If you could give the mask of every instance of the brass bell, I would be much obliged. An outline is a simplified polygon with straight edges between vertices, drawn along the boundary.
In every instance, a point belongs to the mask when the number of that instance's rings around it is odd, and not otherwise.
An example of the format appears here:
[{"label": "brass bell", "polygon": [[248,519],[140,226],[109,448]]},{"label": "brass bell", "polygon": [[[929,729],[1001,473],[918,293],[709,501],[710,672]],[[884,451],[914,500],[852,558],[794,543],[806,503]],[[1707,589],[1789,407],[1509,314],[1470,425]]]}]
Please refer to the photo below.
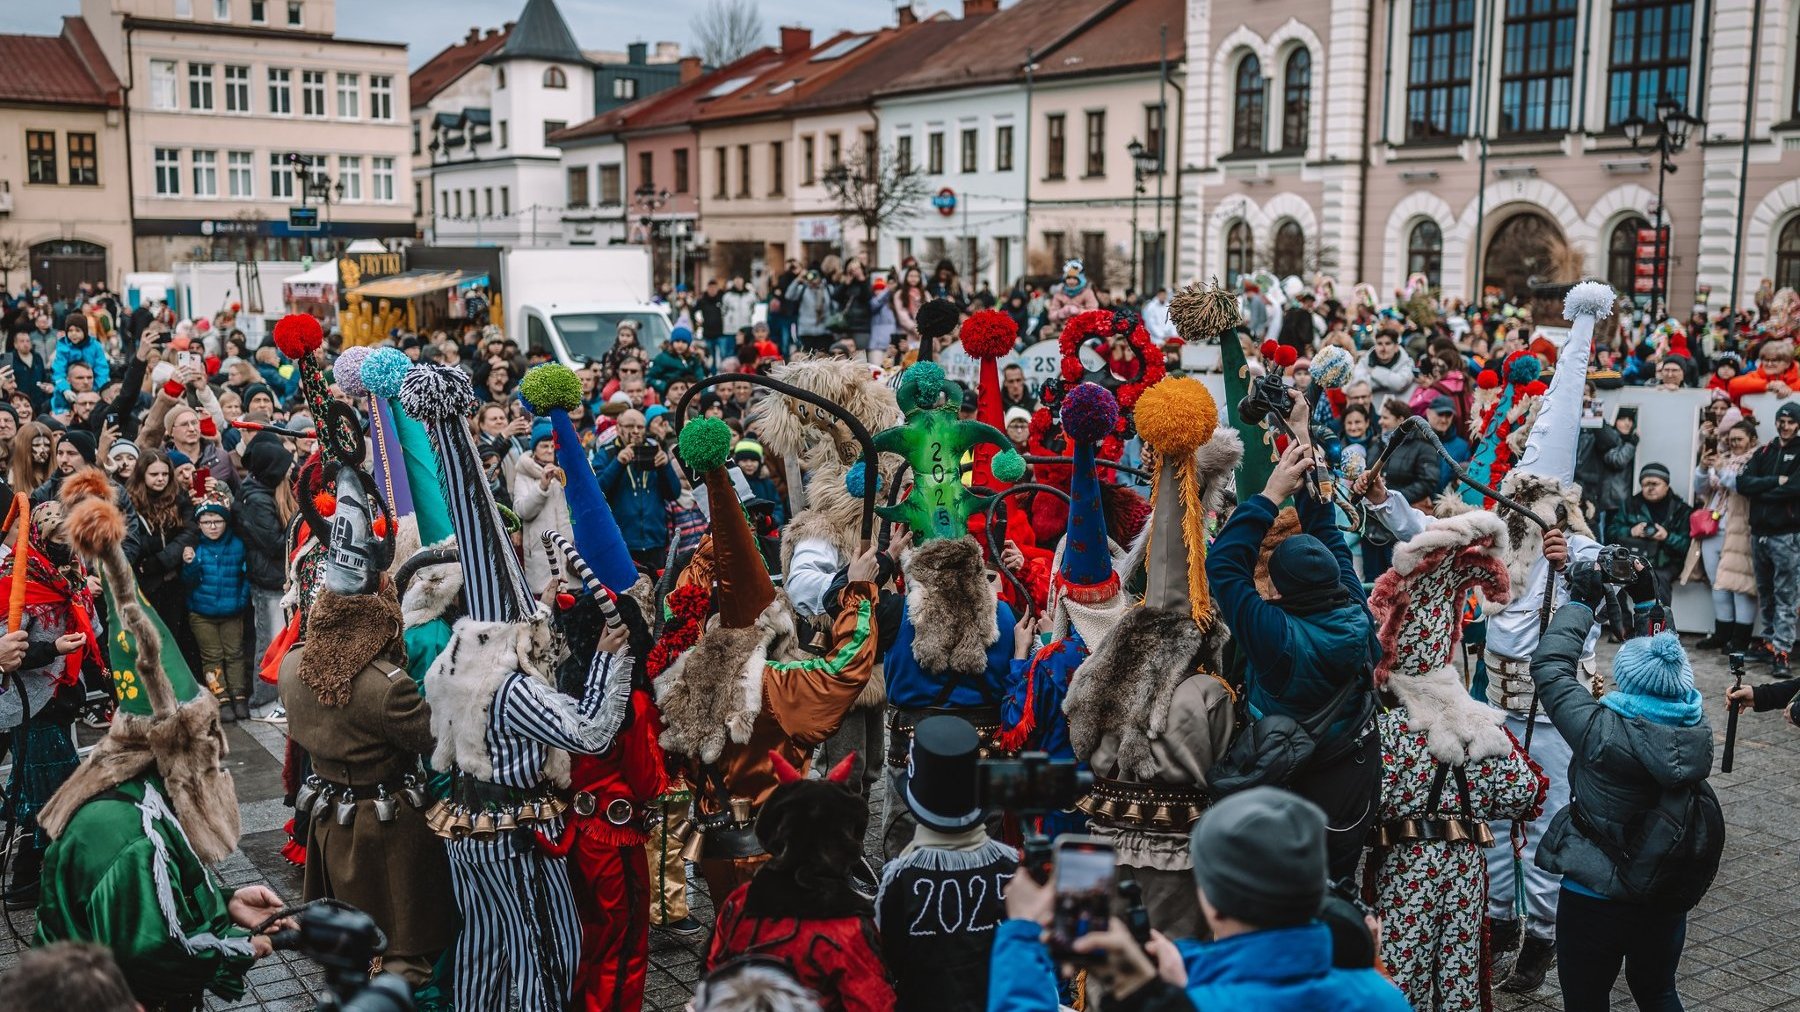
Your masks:
[{"label": "brass bell", "polygon": [[1405,819],[1400,822],[1397,835],[1400,840],[1415,840],[1420,838],[1420,827],[1417,819]]},{"label": "brass bell", "polygon": [[378,792],[373,805],[378,822],[387,823],[394,821],[396,817],[399,803],[397,799],[389,795],[385,787],[378,787]]},{"label": "brass bell", "polygon": [[423,810],[427,804],[427,797],[422,785],[414,775],[408,773],[404,779],[402,788],[399,793],[401,798],[416,809]]},{"label": "brass bell", "polygon": [[469,812],[466,808],[458,806],[450,820],[450,829],[452,838],[460,839],[470,835],[473,828],[473,821]]},{"label": "brass bell", "polygon": [[296,793],[294,805],[296,812],[302,814],[310,814],[320,788],[321,782],[316,776],[309,776],[300,786]]},{"label": "brass bell", "polygon": [[1461,820],[1453,819],[1443,823],[1443,841],[1448,842],[1463,842],[1469,840],[1469,835]]},{"label": "brass bell", "polygon": [[502,833],[509,833],[518,828],[519,822],[517,815],[511,810],[503,810],[495,820],[496,831]]},{"label": "brass bell", "polygon": [[316,814],[323,814],[331,804],[334,793],[328,786],[319,789],[313,800],[312,811]]},{"label": "brass bell", "polygon": [[492,812],[484,811],[475,816],[472,823],[471,834],[478,838],[492,837],[496,831],[496,819]]},{"label": "brass bell", "polygon": [[445,836],[451,820],[449,806],[446,802],[440,801],[432,805],[425,813],[425,820],[428,828],[435,834],[441,836]]},{"label": "brass bell", "polygon": [[696,821],[689,817],[681,817],[666,825],[665,832],[669,839],[677,844],[678,848],[685,848],[690,840],[698,834]]},{"label": "brass bell", "polygon": [[1141,823],[1144,819],[1143,804],[1135,799],[1124,805],[1123,811],[1114,816],[1130,823]]},{"label": "brass bell", "polygon": [[1474,832],[1474,839],[1477,845],[1483,848],[1489,848],[1495,845],[1495,836],[1486,822],[1476,822]]},{"label": "brass bell", "polygon": [[356,802],[351,792],[346,791],[335,804],[335,821],[340,826],[349,826],[353,822],[356,812]]},{"label": "brass bell", "polygon": [[1162,803],[1156,803],[1152,811],[1149,821],[1151,826],[1163,828],[1173,828],[1174,822],[1167,805]]},{"label": "brass bell", "polygon": [[705,835],[699,832],[693,832],[682,845],[681,855],[684,862],[695,862],[700,861],[704,850]]}]

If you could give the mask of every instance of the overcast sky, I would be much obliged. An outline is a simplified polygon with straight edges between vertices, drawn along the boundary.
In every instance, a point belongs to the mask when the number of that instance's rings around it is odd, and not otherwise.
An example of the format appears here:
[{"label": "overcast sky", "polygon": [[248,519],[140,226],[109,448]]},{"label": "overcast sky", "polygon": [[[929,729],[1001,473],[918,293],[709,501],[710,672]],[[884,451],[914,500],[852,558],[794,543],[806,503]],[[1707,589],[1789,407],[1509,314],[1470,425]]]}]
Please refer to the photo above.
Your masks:
[{"label": "overcast sky", "polygon": [[[410,63],[415,68],[443,47],[460,39],[470,26],[495,27],[516,17],[525,0],[339,0],[336,6],[338,34],[356,38],[407,42]],[[673,40],[689,50],[691,42],[690,20],[704,7],[704,0],[662,0],[648,4],[639,0],[556,0],[579,43],[586,49],[623,50],[628,42]],[[837,29],[865,29],[890,23],[894,16],[894,0],[842,0],[824,5],[814,0],[758,0],[768,42],[773,43],[777,24],[802,24],[813,28],[818,39]],[[61,16],[79,13],[80,0],[0,0],[0,32],[53,34],[59,31]],[[956,0],[919,3],[920,10],[944,9],[961,10]]]}]

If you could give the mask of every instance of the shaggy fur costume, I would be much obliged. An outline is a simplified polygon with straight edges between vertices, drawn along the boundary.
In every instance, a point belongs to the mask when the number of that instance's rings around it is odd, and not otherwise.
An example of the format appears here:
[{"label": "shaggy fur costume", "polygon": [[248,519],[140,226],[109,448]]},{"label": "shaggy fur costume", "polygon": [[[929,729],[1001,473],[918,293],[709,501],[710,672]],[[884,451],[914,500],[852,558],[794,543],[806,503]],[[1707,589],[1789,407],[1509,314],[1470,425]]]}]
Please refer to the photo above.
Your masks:
[{"label": "shaggy fur costume", "polygon": [[453,612],[460,613],[459,603],[462,590],[462,573],[460,563],[454,558],[448,561],[419,568],[408,583],[404,597],[401,602],[401,614],[406,627],[412,628]]},{"label": "shaggy fur costume", "polygon": [[340,595],[322,588],[313,605],[308,623],[319,649],[304,651],[297,675],[316,695],[321,705],[331,709],[347,705],[351,696],[351,681],[371,660],[384,655],[393,658],[397,652],[403,660],[401,611],[390,586],[385,584],[378,593],[367,595]]},{"label": "shaggy fur costume", "polygon": [[1112,633],[1097,645],[1072,677],[1064,706],[1075,754],[1091,756],[1108,730],[1119,734],[1118,765],[1132,779],[1150,781],[1158,773],[1149,744],[1166,732],[1169,709],[1175,688],[1198,670],[1219,671],[1227,633],[1223,623],[1214,622],[1210,630],[1202,631],[1186,611],[1141,607],[1125,614]]},{"label": "shaggy fur costume", "polygon": [[[892,389],[874,379],[867,363],[824,359],[813,359],[774,367],[769,378],[818,394],[853,414],[872,432],[902,423],[903,418]],[[760,399],[753,405],[747,424],[757,432],[766,450],[777,457],[800,454],[823,441],[833,446],[834,456],[845,466],[859,458],[861,449],[836,418],[803,401],[778,393]]]},{"label": "shaggy fur costume", "polygon": [[[547,611],[540,607],[529,623],[485,623],[466,616],[454,625],[450,641],[426,673],[426,695],[432,702],[431,727],[436,742],[431,766],[442,771],[454,766],[477,779],[492,779],[493,768],[486,741],[488,718],[494,695],[516,671],[554,688],[555,659],[552,653],[554,638]],[[544,771],[559,787],[569,785],[569,756],[564,752],[550,748]]]},{"label": "shaggy fur costume", "polygon": [[61,834],[80,808],[92,798],[154,768],[164,780],[171,805],[197,856],[209,865],[222,860],[237,847],[241,826],[234,781],[221,765],[227,751],[215,698],[203,691],[186,703],[177,702],[159,662],[164,645],[143,606],[133,571],[122,550],[126,526],[105,476],[89,467],[63,483],[64,528],[73,549],[97,561],[122,625],[136,639],[138,674],[154,716],[116,714],[107,734],[38,814],[39,824],[53,840]]},{"label": "shaggy fur costume", "polygon": [[922,669],[934,673],[976,675],[987,669],[987,648],[998,640],[997,599],[987,581],[981,550],[972,537],[929,541],[907,552],[902,566],[907,582],[907,606],[915,637],[912,653]]},{"label": "shaggy fur costume", "polygon": [[721,627],[717,614],[709,619],[705,633],[655,681],[664,729],[659,741],[666,750],[696,757],[707,764],[718,760],[727,741],[745,745],[763,708],[763,680],[768,659],[782,659],[797,640],[792,608],[785,595],[779,593],[749,629]]},{"label": "shaggy fur costume", "polygon": [[1462,603],[1470,587],[1479,589],[1486,600],[1502,606],[1510,599],[1510,586],[1503,560],[1506,549],[1506,523],[1488,511],[1474,511],[1458,517],[1435,520],[1425,531],[1395,548],[1393,568],[1378,579],[1368,605],[1376,617],[1383,656],[1375,675],[1405,706],[1409,727],[1426,735],[1428,751],[1436,758],[1452,765],[1509,755],[1513,744],[1501,725],[1502,713],[1471,698],[1451,662],[1460,633]]}]

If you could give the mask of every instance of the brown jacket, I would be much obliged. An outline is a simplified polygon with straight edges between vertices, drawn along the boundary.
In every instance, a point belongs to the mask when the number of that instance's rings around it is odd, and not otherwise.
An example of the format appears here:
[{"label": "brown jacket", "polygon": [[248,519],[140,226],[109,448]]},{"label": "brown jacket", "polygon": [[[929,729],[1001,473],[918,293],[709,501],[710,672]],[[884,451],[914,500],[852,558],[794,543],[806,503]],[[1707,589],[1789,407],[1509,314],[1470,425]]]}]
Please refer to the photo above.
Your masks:
[{"label": "brown jacket", "polygon": [[[334,897],[368,912],[388,936],[390,955],[417,956],[434,954],[454,941],[456,918],[443,842],[426,825],[423,812],[397,797],[394,821],[379,822],[373,801],[357,800],[355,818],[349,826],[338,825],[333,804],[312,818],[305,873],[304,898]],[[371,788],[382,783],[393,791],[433,747],[429,707],[411,676],[386,658],[375,658],[351,678],[348,703],[340,707],[325,707],[299,674],[306,647],[291,651],[280,668],[279,690],[288,714],[288,736],[309,753],[315,774],[332,784]],[[330,639],[314,639],[317,648],[332,649]]]}]

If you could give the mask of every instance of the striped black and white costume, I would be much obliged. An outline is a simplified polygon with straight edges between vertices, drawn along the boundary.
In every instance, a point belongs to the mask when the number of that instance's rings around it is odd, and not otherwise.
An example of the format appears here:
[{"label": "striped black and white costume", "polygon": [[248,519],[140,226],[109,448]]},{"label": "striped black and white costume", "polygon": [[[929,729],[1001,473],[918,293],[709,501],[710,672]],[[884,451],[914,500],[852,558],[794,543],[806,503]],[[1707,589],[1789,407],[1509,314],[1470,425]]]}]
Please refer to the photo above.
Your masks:
[{"label": "striped black and white costume", "polygon": [[467,375],[454,368],[420,364],[408,369],[399,389],[403,409],[426,427],[440,460],[440,483],[458,543],[467,614],[454,625],[450,641],[424,677],[436,742],[431,766],[455,772],[449,805],[459,812],[505,813],[518,822],[487,833],[445,829],[453,888],[465,922],[456,946],[454,1001],[459,1012],[561,1012],[570,996],[581,931],[564,862],[539,841],[558,839],[565,823],[559,814],[543,814],[538,804],[569,783],[569,752],[599,753],[609,747],[623,722],[629,700],[632,665],[629,655],[595,654],[580,701],[558,693],[551,680],[558,658],[547,610],[533,600],[486,483],[466,421],[476,405]]}]

